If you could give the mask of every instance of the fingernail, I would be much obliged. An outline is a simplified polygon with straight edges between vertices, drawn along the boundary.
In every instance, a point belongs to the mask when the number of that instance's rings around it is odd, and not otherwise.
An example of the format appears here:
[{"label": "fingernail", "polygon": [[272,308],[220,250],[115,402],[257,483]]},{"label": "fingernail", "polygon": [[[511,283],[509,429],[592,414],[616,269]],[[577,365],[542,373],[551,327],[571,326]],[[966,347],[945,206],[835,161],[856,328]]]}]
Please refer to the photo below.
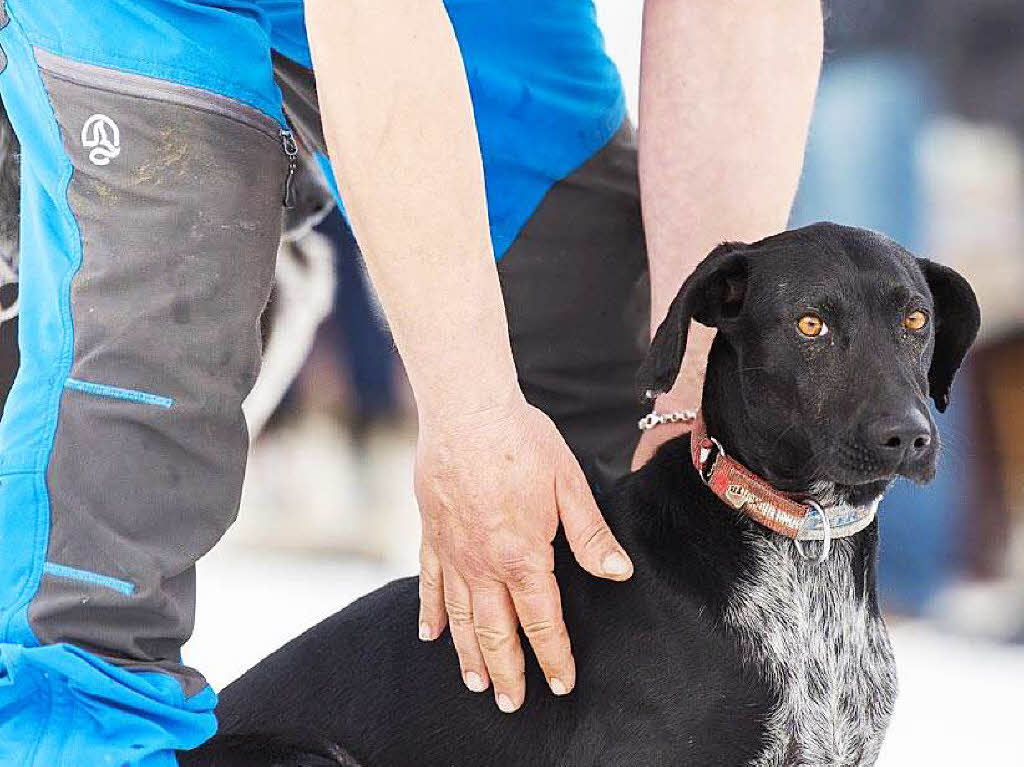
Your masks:
[{"label": "fingernail", "polygon": [[500,693],[497,697],[497,704],[499,709],[504,713],[513,713],[516,709],[511,699],[505,693]]},{"label": "fingernail", "polygon": [[567,694],[568,690],[564,683],[559,678],[552,677],[549,681],[549,686],[553,694],[557,696],[562,696]]},{"label": "fingernail", "polygon": [[464,681],[468,689],[476,693],[483,692],[487,687],[481,675],[473,671],[465,672]]},{"label": "fingernail", "polygon": [[429,625],[425,622],[419,624],[419,639],[423,641],[430,641],[432,638],[432,633]]},{"label": "fingernail", "polygon": [[613,552],[605,556],[602,564],[604,571],[610,575],[624,575],[629,572],[629,563],[625,556],[618,552]]}]

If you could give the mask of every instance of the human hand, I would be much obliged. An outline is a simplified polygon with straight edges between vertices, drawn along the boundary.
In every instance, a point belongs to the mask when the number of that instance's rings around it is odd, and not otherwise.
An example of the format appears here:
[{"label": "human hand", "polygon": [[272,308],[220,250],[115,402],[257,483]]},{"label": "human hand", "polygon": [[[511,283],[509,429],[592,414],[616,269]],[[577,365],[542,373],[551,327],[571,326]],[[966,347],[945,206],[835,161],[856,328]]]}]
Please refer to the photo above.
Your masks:
[{"label": "human hand", "polygon": [[420,638],[428,641],[438,637],[448,622],[457,652],[464,682],[471,691],[482,692],[493,682],[496,704],[507,714],[521,707],[525,694],[524,654],[516,631],[521,623],[553,693],[563,695],[572,690],[576,678],[569,638],[562,617],[560,595],[554,573],[553,541],[560,521],[579,565],[595,576],[622,581],[632,576],[632,564],[605,523],[577,461],[548,417],[518,396],[513,402],[461,420],[422,421],[416,461],[415,486],[423,523],[420,587]]}]

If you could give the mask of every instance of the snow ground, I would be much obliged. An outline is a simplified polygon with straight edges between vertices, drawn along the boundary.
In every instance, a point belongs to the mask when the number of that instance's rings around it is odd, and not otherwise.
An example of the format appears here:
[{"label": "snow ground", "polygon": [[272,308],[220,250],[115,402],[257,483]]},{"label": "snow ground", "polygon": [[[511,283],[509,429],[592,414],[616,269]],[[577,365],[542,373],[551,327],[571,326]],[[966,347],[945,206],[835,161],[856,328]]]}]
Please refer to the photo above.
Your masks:
[{"label": "snow ground", "polygon": [[[891,629],[900,672],[901,690],[894,719],[879,763],[880,767],[991,765],[1024,765],[1024,752],[1020,747],[1021,700],[1024,689],[1024,647],[1005,647],[941,634],[923,624],[903,623]],[[294,554],[268,554],[245,549],[226,543],[202,561],[199,567],[200,584],[196,634],[185,650],[185,660],[203,670],[217,690],[280,645],[360,595],[409,571],[358,560],[311,559]]]}]

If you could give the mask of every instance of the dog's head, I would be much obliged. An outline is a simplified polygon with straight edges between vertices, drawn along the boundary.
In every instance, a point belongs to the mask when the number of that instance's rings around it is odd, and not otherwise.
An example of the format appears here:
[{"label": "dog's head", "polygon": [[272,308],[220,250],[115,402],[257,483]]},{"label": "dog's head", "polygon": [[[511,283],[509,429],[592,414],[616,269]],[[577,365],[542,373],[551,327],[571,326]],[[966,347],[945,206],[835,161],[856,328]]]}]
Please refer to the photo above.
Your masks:
[{"label": "dog's head", "polygon": [[941,412],[947,407],[952,380],[980,326],[980,310],[970,285],[953,270],[917,257],[878,233],[823,222],[749,244],[726,243],[713,250],[683,285],[655,337],[638,380],[643,391],[660,392],[670,387],[679,371],[691,319],[719,330],[710,355],[704,393],[704,414],[710,433],[719,438],[728,452],[782,489],[797,492],[837,490],[848,500],[864,500],[879,495],[894,477],[903,476],[922,483],[934,477],[939,439],[926,400],[929,394]]}]

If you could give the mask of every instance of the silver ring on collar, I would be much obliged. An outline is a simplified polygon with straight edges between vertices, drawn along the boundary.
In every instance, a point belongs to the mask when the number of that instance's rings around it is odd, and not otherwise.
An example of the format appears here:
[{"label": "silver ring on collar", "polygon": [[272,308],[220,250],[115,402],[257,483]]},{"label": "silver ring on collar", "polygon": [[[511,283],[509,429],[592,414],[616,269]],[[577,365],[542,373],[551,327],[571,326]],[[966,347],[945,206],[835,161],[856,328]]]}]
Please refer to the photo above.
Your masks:
[{"label": "silver ring on collar", "polygon": [[797,550],[801,557],[805,559],[811,559],[806,554],[804,550],[799,536],[812,511],[816,512],[821,520],[823,533],[821,554],[813,561],[821,563],[827,560],[830,552],[832,535],[831,523],[827,514],[817,502],[813,500],[808,500],[807,503],[808,512],[801,521],[800,525],[797,530],[794,540]]}]

